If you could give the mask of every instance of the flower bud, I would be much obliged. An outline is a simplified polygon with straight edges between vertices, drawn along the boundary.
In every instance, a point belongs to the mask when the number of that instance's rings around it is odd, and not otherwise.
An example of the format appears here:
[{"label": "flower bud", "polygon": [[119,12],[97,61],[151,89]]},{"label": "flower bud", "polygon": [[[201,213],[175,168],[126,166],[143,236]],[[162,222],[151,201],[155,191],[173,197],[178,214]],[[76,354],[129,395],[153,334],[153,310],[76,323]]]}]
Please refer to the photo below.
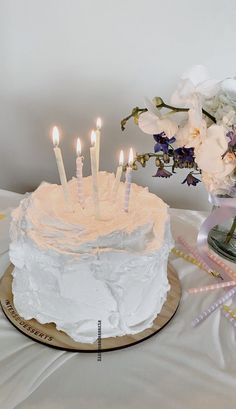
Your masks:
[{"label": "flower bud", "polygon": [[159,106],[159,105],[163,104],[163,102],[162,98],[158,96],[159,97],[154,97],[152,101],[155,106]]},{"label": "flower bud", "polygon": [[170,159],[168,154],[164,153],[163,155],[163,159],[164,163],[169,163],[170,161]]}]

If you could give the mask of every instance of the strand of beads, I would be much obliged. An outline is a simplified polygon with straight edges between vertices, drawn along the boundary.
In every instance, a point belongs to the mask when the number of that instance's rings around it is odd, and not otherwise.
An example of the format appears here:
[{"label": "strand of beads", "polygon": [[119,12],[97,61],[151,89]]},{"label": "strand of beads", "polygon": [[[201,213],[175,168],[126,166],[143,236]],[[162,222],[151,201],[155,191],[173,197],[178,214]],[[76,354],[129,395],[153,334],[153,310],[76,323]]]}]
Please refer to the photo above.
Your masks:
[{"label": "strand of beads", "polygon": [[236,312],[229,307],[230,306],[224,305],[223,306],[224,310],[228,312],[232,318],[234,318],[236,321]]},{"label": "strand of beads", "polygon": [[224,271],[231,279],[236,280],[236,272],[235,272],[227,265],[217,256],[212,254],[213,253],[208,252],[208,256],[219,266],[224,270]]},{"label": "strand of beads", "polygon": [[197,317],[192,321],[192,326],[195,327],[201,323],[203,321],[214,311],[220,306],[225,303],[228,299],[232,298],[232,297],[236,292],[236,286],[227,292],[215,302],[211,305]]},{"label": "strand of beads", "polygon": [[222,309],[222,313],[227,320],[236,328],[236,313],[227,306],[225,305],[223,305]]},{"label": "strand of beads", "polygon": [[[181,237],[178,237],[178,242],[185,248],[203,265],[205,270],[210,274],[212,274],[212,271],[203,259],[202,259],[197,250],[196,250],[190,245]],[[218,277],[222,278],[219,273]]]},{"label": "strand of beads", "polygon": [[194,293],[205,292],[212,290],[220,289],[223,288],[236,285],[236,282],[234,281],[229,281],[227,282],[219,283],[211,285],[204,286],[197,288],[192,288],[188,289],[188,292],[194,294]]},{"label": "strand of beads", "polygon": [[213,276],[218,278],[222,278],[221,277],[219,272],[209,270],[209,268],[206,269],[204,265],[201,262],[201,261],[191,256],[176,248],[172,248],[172,253],[195,265],[204,271]]}]

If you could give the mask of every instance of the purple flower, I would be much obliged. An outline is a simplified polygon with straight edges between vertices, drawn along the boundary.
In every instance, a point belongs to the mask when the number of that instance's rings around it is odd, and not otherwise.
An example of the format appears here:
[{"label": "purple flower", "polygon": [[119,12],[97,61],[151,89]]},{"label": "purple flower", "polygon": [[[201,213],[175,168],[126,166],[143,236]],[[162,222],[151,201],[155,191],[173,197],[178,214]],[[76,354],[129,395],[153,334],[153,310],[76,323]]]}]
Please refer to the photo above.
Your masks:
[{"label": "purple flower", "polygon": [[162,167],[159,167],[155,175],[153,175],[153,177],[157,177],[168,178],[173,175],[172,174],[172,173],[169,172]]},{"label": "purple flower", "polygon": [[194,161],[194,148],[191,147],[191,148],[180,147],[180,148],[175,149],[174,154],[174,158],[180,162],[182,163],[183,162],[193,163]]},{"label": "purple flower", "polygon": [[187,183],[189,187],[190,185],[195,186],[197,185],[197,183],[201,182],[200,180],[193,176],[194,175],[190,172],[182,183],[182,184]]},{"label": "purple flower", "polygon": [[232,130],[228,131],[226,134],[226,135],[230,140],[228,144],[229,147],[231,148],[235,146],[236,146],[236,129],[235,125],[232,125]]},{"label": "purple flower", "polygon": [[156,142],[156,144],[154,146],[154,152],[156,153],[160,151],[162,151],[167,154],[168,152],[168,148],[171,143],[175,142],[176,138],[175,137],[169,138],[165,135],[165,132],[160,132],[162,133],[153,135],[154,139]]}]

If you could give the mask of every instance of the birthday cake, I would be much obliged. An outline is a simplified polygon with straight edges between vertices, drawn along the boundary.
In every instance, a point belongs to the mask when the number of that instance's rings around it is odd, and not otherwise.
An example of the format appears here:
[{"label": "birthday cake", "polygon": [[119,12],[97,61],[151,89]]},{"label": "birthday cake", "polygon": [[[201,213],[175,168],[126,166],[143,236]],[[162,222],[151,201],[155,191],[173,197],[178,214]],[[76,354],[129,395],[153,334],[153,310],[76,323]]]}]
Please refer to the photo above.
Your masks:
[{"label": "birthday cake", "polygon": [[34,318],[41,323],[55,323],[58,330],[62,330],[76,341],[93,344],[98,338],[98,321],[101,321],[101,337],[105,338],[138,333],[150,327],[165,302],[170,287],[167,276],[167,261],[169,252],[173,246],[167,205],[159,198],[144,188],[132,183],[128,213],[123,210],[125,184],[120,183],[115,203],[110,199],[114,180],[114,173],[98,172],[100,211],[99,220],[94,215],[94,204],[92,198],[92,176],[83,179],[84,199],[83,207],[78,201],[78,186],[75,177],[68,183],[69,207],[65,205],[62,187],[56,184],[42,183],[37,190],[22,200],[18,208],[13,211],[10,233],[11,238],[10,251],[10,258],[15,267],[13,273],[13,288],[14,304],[19,314],[27,320]]}]

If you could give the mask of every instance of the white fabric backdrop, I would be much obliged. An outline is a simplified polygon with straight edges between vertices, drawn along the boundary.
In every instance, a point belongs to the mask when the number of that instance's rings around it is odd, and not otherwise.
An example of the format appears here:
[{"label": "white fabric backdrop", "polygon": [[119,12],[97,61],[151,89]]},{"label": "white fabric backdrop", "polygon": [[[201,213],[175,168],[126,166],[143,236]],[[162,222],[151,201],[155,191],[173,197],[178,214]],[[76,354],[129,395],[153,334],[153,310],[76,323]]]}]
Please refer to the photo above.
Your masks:
[{"label": "white fabric backdrop", "polygon": [[[75,138],[80,135],[83,145],[83,154],[85,158],[84,171],[86,175],[90,173],[89,157],[90,131],[98,115],[102,117],[104,124],[102,134],[101,169],[114,171],[117,165],[119,150],[123,147],[127,153],[131,144],[137,152],[153,151],[153,137],[144,134],[131,122],[123,134],[120,129],[120,119],[128,114],[134,106],[143,106],[145,97],[160,95],[167,100],[175,88],[181,74],[195,64],[205,64],[213,78],[222,78],[235,75],[236,58],[235,51],[236,23],[236,0],[177,0],[118,0],[68,0],[0,0],[0,47],[1,63],[0,108],[1,115],[0,128],[0,187],[21,192],[34,190],[42,180],[58,182],[58,176],[48,129],[54,124],[60,125],[63,130],[61,141],[66,170],[69,178],[75,173]],[[180,184],[187,172],[181,171],[169,180],[151,178],[156,171],[153,162],[146,169],[135,172],[134,177],[139,184],[146,185],[172,206],[199,210],[208,209],[207,195],[202,183],[195,189]]]},{"label": "white fabric backdrop", "polygon": [[[186,289],[193,286],[205,285],[214,281],[210,276],[182,260],[172,257],[172,262],[180,276],[183,292],[180,306],[175,316],[163,331],[150,339],[131,348],[102,354],[102,361],[98,363],[96,354],[69,353],[50,349],[35,343],[15,330],[0,310],[0,409],[118,409],[122,408],[136,409],[151,408],[182,409],[198,409],[202,407],[209,409],[235,409],[236,385],[236,331],[218,310],[200,326],[195,329],[191,329],[191,319],[218,297],[220,292],[197,295],[187,295]],[[171,210],[172,228],[175,237],[180,233],[192,243],[195,239],[197,230],[205,215],[199,212],[178,210]],[[0,256],[0,273],[4,272],[9,262],[7,251]],[[4,203],[0,191],[0,209],[16,205],[12,195],[9,195],[9,201]],[[5,248],[8,244],[8,238],[0,221],[0,238],[4,236]]]}]

